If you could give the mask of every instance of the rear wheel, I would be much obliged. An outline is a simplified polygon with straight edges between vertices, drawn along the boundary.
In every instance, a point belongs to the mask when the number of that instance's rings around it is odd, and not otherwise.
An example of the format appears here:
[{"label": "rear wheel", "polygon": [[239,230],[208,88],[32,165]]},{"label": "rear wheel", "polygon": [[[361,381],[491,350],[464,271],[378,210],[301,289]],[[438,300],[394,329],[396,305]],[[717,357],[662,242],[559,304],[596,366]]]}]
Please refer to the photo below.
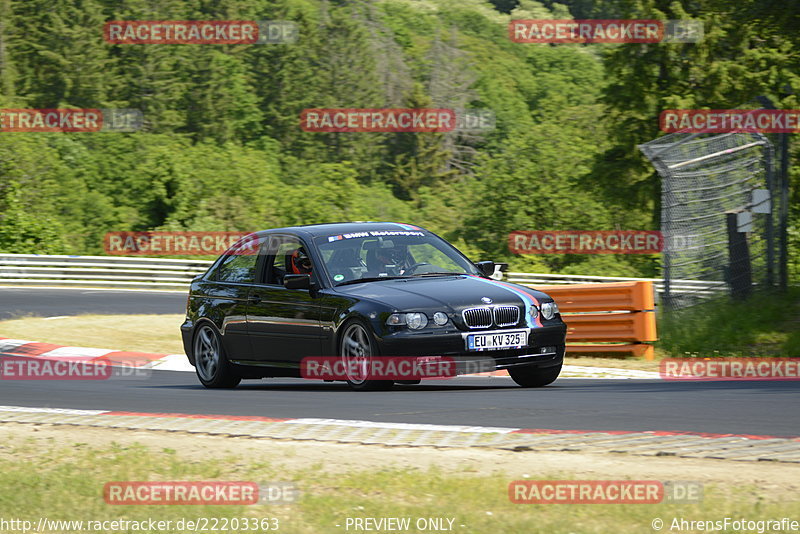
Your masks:
[{"label": "rear wheel", "polygon": [[523,387],[541,387],[549,384],[556,380],[560,373],[562,368],[562,364],[553,367],[539,368],[531,366],[526,366],[512,367],[508,368],[509,376],[519,385]]},{"label": "rear wheel", "polygon": [[195,333],[194,342],[194,352],[196,373],[201,383],[207,388],[232,388],[237,386],[242,379],[233,372],[232,366],[225,356],[220,337],[216,330],[208,324],[202,324]]},{"label": "rear wheel", "polygon": [[340,340],[340,356],[344,365],[348,383],[353,390],[362,391],[384,389],[389,389],[394,383],[390,380],[373,380],[369,378],[372,367],[372,362],[375,355],[375,342],[365,326],[355,321],[345,327]]}]

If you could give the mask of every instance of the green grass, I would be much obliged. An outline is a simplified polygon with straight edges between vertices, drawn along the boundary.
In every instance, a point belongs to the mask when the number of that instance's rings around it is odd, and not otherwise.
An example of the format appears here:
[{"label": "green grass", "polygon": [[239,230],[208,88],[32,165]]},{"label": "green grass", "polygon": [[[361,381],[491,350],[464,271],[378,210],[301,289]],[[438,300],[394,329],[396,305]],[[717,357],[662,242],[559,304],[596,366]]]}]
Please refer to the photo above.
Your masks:
[{"label": "green grass", "polygon": [[88,314],[55,318],[31,317],[16,318],[0,322],[0,336],[4,337],[51,343],[68,346],[90,347],[155,353],[180,354],[184,352],[179,328],[184,319],[184,314],[156,315],[94,315]]},{"label": "green grass", "polygon": [[713,357],[717,356],[750,357],[769,356],[800,357],[800,288],[794,287],[786,295],[770,294],[755,295],[746,301],[733,301],[728,298],[714,300],[682,310],[661,313],[658,320],[659,340],[656,346],[661,354],[672,357]]},{"label": "green grass", "polygon": [[[0,458],[0,518],[83,520],[145,519],[170,520],[206,518],[279,518],[281,533],[344,533],[346,517],[410,517],[413,522],[420,518],[455,518],[454,531],[466,533],[594,533],[651,532],[651,521],[658,516],[668,522],[674,517],[709,519],[728,517],[800,517],[800,502],[780,503],[762,501],[754,488],[706,487],[704,500],[697,504],[609,505],[515,505],[507,497],[508,483],[514,479],[506,475],[478,476],[445,473],[438,470],[412,471],[389,468],[338,475],[323,472],[318,465],[310,464],[302,470],[289,471],[273,467],[266,458],[216,460],[186,459],[170,449],[151,449],[138,445],[130,446],[94,447],[84,443],[66,444],[48,449],[31,439],[6,446]],[[126,480],[230,480],[264,482],[293,481],[302,494],[298,503],[277,506],[113,506],[105,504],[102,495],[104,482]]]}]

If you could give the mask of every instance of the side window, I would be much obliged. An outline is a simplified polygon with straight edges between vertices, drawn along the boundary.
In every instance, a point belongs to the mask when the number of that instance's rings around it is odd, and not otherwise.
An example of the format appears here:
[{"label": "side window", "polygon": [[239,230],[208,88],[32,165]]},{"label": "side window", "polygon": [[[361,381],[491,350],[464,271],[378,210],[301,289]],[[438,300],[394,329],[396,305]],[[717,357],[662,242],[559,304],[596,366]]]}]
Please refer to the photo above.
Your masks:
[{"label": "side window", "polygon": [[258,240],[242,240],[233,247],[227,252],[225,257],[216,269],[216,280],[224,282],[249,283],[253,283],[255,279],[255,274],[258,255]]},{"label": "side window", "polygon": [[[292,273],[296,270],[291,266],[293,254],[296,262],[299,255],[307,257],[307,252],[306,248],[299,239],[293,236],[274,236],[271,241],[268,248],[268,254],[272,257],[268,261],[269,268],[267,272],[266,283],[274,285],[283,285],[283,275]],[[303,269],[299,272],[305,272],[310,274],[313,270],[313,266],[308,269]]]}]

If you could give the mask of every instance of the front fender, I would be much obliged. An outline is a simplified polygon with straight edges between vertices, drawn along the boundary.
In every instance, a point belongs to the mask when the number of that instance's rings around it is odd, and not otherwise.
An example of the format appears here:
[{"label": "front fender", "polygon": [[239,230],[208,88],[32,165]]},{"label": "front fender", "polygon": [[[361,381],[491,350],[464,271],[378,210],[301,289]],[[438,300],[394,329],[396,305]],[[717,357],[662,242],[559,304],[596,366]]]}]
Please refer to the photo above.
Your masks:
[{"label": "front fender", "polygon": [[385,333],[386,329],[385,322],[387,318],[394,310],[382,303],[368,300],[359,300],[352,303],[347,307],[337,310],[333,318],[332,327],[332,334],[330,338],[330,345],[328,348],[330,355],[338,355],[338,347],[343,330],[343,326],[354,320],[358,320],[370,327],[372,333],[376,340],[380,341]]}]

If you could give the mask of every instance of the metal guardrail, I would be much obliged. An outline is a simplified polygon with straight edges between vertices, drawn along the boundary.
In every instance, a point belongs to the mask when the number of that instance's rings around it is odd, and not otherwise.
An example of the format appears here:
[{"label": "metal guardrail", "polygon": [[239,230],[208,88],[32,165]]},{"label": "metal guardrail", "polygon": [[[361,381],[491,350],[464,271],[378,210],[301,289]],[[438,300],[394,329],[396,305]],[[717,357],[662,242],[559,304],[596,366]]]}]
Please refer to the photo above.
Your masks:
[{"label": "metal guardrail", "polygon": [[11,285],[42,286],[105,287],[126,289],[186,290],[194,277],[206,271],[211,264],[210,260],[192,260],[137,257],[7,254],[0,256],[0,284]]},{"label": "metal guardrail", "polygon": [[[656,293],[664,293],[664,280],[657,278],[644,278],[574,275],[543,274],[512,272],[505,273],[509,282],[527,285],[570,284],[587,284],[632,281],[646,281],[653,282]],[[690,293],[707,296],[711,296],[727,289],[725,282],[715,281],[708,281],[672,279],[670,283],[670,290],[674,293]]]},{"label": "metal guardrail", "polygon": [[[193,277],[204,272],[211,265],[211,260],[167,259],[143,257],[87,256],[17,254],[0,254],[0,284],[10,285],[96,287],[109,287],[137,289],[162,289],[185,290]],[[657,292],[663,292],[663,279],[641,278],[506,272],[504,277],[511,282],[530,285],[606,283],[620,281],[653,281]],[[685,280],[673,280],[671,287],[672,292],[688,292],[704,294],[712,294],[725,289],[724,282]]]}]

